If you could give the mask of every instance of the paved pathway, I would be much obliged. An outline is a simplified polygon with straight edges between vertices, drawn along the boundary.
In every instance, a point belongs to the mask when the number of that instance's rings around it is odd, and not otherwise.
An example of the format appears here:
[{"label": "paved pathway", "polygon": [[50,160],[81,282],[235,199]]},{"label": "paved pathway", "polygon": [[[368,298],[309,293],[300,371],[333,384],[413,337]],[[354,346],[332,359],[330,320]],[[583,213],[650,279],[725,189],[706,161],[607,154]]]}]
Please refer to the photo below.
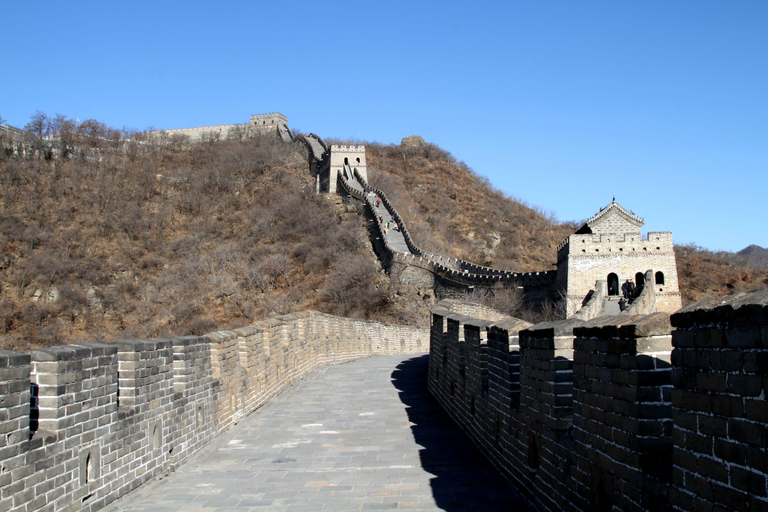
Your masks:
[{"label": "paved pathway", "polygon": [[325,150],[318,140],[312,136],[306,136],[305,138],[308,142],[312,148],[313,153],[315,158],[321,160],[325,151]]},{"label": "paved pathway", "polygon": [[285,511],[344,511],[401,509],[423,511],[528,511],[521,499],[512,493],[425,391],[427,356],[402,355],[367,358],[343,365],[322,368],[271,401],[200,452],[198,456],[164,479],[144,486],[106,508],[110,511],[237,511],[254,510]]},{"label": "paved pathway", "polygon": [[388,220],[390,223],[390,227],[388,231],[385,235],[390,246],[395,252],[406,253],[410,254],[410,250],[409,250],[404,237],[401,231],[394,229],[395,222],[391,220],[392,214],[385,206],[383,202],[376,206],[376,200],[373,193],[368,193],[369,198],[373,201],[374,211],[377,222],[380,214],[383,218],[384,225]]}]

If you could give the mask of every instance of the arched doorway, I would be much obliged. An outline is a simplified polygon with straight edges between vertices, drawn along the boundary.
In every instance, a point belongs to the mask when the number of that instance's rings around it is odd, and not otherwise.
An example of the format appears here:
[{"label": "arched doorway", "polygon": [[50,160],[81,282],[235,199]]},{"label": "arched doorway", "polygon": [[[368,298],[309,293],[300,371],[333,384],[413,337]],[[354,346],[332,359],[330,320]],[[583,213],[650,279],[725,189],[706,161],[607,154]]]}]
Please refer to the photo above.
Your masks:
[{"label": "arched doorway", "polygon": [[639,272],[635,274],[635,278],[636,286],[635,286],[632,294],[633,296],[632,298],[638,297],[641,293],[643,289],[645,281],[645,276],[643,272]]},{"label": "arched doorway", "polygon": [[663,272],[659,271],[655,273],[655,284],[660,285],[664,285],[664,276]]},{"label": "arched doorway", "polygon": [[617,274],[613,273],[609,273],[607,277],[608,289],[608,296],[615,296],[619,294],[619,280]]}]

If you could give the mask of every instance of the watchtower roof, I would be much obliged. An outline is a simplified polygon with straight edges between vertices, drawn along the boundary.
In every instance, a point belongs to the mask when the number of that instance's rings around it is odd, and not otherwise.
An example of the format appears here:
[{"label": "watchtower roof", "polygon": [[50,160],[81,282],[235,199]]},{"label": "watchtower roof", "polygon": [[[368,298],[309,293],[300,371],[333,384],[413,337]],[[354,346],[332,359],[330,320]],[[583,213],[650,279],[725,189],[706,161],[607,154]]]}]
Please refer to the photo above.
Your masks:
[{"label": "watchtower roof", "polygon": [[630,211],[621,206],[614,198],[610,204],[599,211],[596,215],[591,218],[580,228],[576,232],[577,234],[596,233],[640,233],[640,229],[644,223],[645,220],[635,215]]}]

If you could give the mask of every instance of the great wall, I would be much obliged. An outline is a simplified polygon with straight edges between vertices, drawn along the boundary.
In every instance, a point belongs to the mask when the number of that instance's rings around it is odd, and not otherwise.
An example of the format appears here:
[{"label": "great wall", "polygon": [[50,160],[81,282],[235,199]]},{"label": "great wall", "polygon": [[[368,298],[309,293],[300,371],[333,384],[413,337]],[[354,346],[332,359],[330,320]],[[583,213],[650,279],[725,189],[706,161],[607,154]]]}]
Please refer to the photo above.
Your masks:
[{"label": "great wall", "polygon": [[496,467],[541,510],[562,511],[768,510],[768,402],[768,291],[704,300],[670,315],[666,313],[627,317],[609,316],[586,321],[575,319],[532,325],[510,318],[502,320],[484,319],[482,313],[459,314],[439,307],[433,311],[429,364],[429,390]]},{"label": "great wall", "polygon": [[[442,278],[452,286],[504,283],[526,287],[533,294],[550,293],[552,284],[566,283],[569,319],[533,325],[477,305],[443,301],[433,310],[430,330],[335,317],[311,311],[264,320],[246,328],[198,336],[65,346],[22,352],[0,351],[0,511],[98,510],[146,482],[171,472],[219,435],[317,367],[374,355],[429,352],[429,391],[505,478],[519,488],[537,509],[551,511],[768,510],[768,291],[709,299],[679,310],[670,233],[638,234],[642,220],[612,202],[561,245],[557,260],[570,270],[528,274],[498,271],[420,251],[384,192],[370,187],[360,146],[329,148],[317,135],[295,137],[307,145],[319,192],[330,187],[364,202],[370,216],[386,210],[403,228],[387,233],[379,222],[377,236],[387,268],[399,279],[434,283]],[[646,285],[629,309],[609,314],[624,278]]]}]

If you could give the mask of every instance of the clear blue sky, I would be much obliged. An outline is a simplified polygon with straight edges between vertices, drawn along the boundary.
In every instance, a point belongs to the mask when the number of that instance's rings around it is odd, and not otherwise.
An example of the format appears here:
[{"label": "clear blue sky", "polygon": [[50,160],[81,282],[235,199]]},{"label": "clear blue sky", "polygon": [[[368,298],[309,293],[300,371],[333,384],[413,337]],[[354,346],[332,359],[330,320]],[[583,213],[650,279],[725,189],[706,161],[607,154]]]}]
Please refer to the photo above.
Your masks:
[{"label": "clear blue sky", "polygon": [[446,149],[506,193],[553,213],[561,220],[586,220],[613,198],[646,220],[644,231],[672,231],[676,243],[694,243],[710,249],[737,251],[752,243],[768,248],[768,214],[765,197],[768,186],[768,1],[583,1],[365,2],[27,1],[0,0],[0,115],[11,125],[22,127],[36,110],[103,122],[113,127],[172,128],[246,122],[250,114],[278,111],[288,116],[290,126],[325,136],[398,144],[403,136],[418,134]]}]

